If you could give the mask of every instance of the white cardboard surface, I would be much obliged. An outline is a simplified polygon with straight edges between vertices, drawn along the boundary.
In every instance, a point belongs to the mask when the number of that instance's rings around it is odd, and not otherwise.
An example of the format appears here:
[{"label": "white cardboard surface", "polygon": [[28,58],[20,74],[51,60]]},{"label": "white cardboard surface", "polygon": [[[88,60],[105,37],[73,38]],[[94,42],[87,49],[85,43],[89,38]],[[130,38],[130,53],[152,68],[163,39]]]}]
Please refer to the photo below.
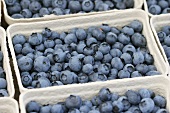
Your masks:
[{"label": "white cardboard surface", "polygon": [[4,97],[5,98],[1,98],[0,101],[0,113],[19,113],[19,109],[17,101],[12,98]]},{"label": "white cardboard surface", "polygon": [[45,89],[35,90],[29,91],[24,93],[20,95],[20,103],[21,113],[26,113],[25,107],[27,103],[33,100],[43,105],[46,104],[55,104],[58,102],[62,102],[70,95],[79,95],[84,100],[89,100],[98,93],[101,88],[106,87],[104,88],[108,88],[112,91],[110,92],[115,92],[121,95],[124,95],[126,91],[131,89],[136,91],[142,88],[145,88],[153,90],[158,96],[158,94],[166,98],[167,102],[167,108],[169,112],[170,110],[170,88],[169,90],[170,84],[170,78],[163,75],[161,76],[157,76],[145,78],[138,78],[134,80],[132,79],[127,79],[122,82],[122,80],[112,81],[110,81],[88,84],[89,85],[81,84],[80,87],[79,87],[75,85],[72,87],[66,86],[68,87],[58,87]]},{"label": "white cardboard surface", "polygon": [[[72,28],[78,27],[79,28],[87,28],[91,26],[98,26],[102,24],[103,23],[111,25],[109,26],[114,26],[120,28],[125,25],[129,24],[132,21],[136,19],[142,22],[143,24],[143,35],[146,37],[147,43],[148,48],[151,54],[153,55],[155,62],[154,64],[157,68],[162,74],[167,75],[168,73],[168,68],[167,64],[162,55],[160,52],[150,28],[149,23],[148,15],[143,11],[141,10],[125,10],[127,11],[122,11],[110,13],[102,14],[87,16],[70,18],[58,20],[48,21],[44,22],[30,23],[14,24],[10,26],[7,30],[8,41],[13,60],[14,67],[16,74],[20,90],[22,92],[26,91],[27,89],[23,87],[22,83],[21,82],[20,73],[18,67],[16,58],[12,42],[12,37],[17,34],[23,34],[27,36],[34,32],[40,32],[46,27],[50,28],[52,30],[60,32],[63,31],[67,31]],[[132,78],[130,79],[134,80],[137,78]],[[92,83],[88,83],[86,84],[90,84]],[[69,85],[70,87],[73,85]],[[31,90],[33,89],[29,89],[30,91]],[[112,80],[115,81],[117,80]],[[58,87],[60,86],[55,86]],[[44,88],[47,89],[49,88]]]},{"label": "white cardboard surface", "polygon": [[[43,21],[54,20],[66,18],[80,16],[85,16],[99,14],[111,12],[115,11],[119,11],[117,10],[104,11],[100,12],[95,12],[83,14],[73,14],[60,16],[52,15],[47,15],[43,17],[39,18],[22,19],[14,19],[9,16],[7,11],[7,7],[4,0],[2,0],[3,8],[3,10],[6,22],[10,25],[16,23],[23,23],[34,22]],[[143,4],[143,0],[133,0],[135,1],[134,8],[137,9],[141,9]]]}]

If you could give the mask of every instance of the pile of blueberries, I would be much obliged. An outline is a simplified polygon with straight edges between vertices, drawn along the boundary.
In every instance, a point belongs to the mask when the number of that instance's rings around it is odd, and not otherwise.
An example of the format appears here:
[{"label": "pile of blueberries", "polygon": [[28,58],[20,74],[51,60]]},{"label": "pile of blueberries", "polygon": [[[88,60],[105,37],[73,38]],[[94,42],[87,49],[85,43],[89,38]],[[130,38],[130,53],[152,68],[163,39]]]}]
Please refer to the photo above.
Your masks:
[{"label": "pile of blueberries", "polygon": [[69,84],[84,83],[99,81],[103,81],[115,79],[131,78],[136,77],[149,76],[156,75],[160,75],[155,66],[153,57],[149,52],[146,46],[147,42],[145,38],[141,33],[142,33],[143,26],[141,22],[137,20],[133,20],[130,24],[125,26],[120,29],[104,24],[100,26],[94,26],[87,28],[89,29],[75,28],[72,29],[68,32],[64,32],[58,33],[47,28],[46,28],[40,33],[33,33],[27,37],[23,35],[19,34],[15,35],[12,39],[15,51],[18,64],[21,74],[21,78],[23,85],[27,88],[39,88],[51,86],[65,85]]},{"label": "pile of blueberries", "polygon": [[9,96],[8,94],[7,87],[6,74],[3,68],[3,54],[1,50],[0,52],[0,97],[4,97]]},{"label": "pile of blueberries", "polygon": [[170,63],[170,26],[165,26],[163,27],[162,27],[161,31],[157,32],[158,37],[160,42],[161,42],[162,45],[166,55],[168,59],[169,65]]},{"label": "pile of blueberries", "polygon": [[41,105],[35,101],[30,102],[26,105],[26,109],[27,113],[170,113],[165,109],[166,107],[166,99],[163,97],[159,95],[155,95],[155,94],[152,90],[146,89],[141,89],[137,91],[129,90],[123,96],[116,93],[111,93],[111,91],[107,88],[103,88],[99,91],[98,95],[94,96],[91,100],[82,100],[80,96],[72,95],[71,95],[67,98],[66,98],[65,102],[60,102],[56,104],[52,105]]},{"label": "pile of blueberries", "polygon": [[148,10],[151,14],[156,15],[170,13],[170,0],[147,0],[148,9],[150,10]]},{"label": "pile of blueberries", "polygon": [[13,18],[17,19],[22,18],[35,18],[42,17],[45,15],[55,14],[56,15],[62,15],[78,13],[84,13],[100,11],[105,11],[115,9],[122,9],[133,8],[134,6],[134,0],[5,0],[7,7],[8,14]]}]

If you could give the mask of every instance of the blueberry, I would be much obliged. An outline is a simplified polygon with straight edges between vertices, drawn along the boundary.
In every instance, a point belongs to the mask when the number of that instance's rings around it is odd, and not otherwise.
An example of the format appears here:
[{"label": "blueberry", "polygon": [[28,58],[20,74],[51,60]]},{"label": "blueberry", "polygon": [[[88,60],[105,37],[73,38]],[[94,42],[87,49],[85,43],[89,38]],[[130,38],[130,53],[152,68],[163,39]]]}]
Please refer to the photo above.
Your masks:
[{"label": "blueberry", "polygon": [[4,78],[0,78],[0,89],[6,89],[7,87],[7,82]]},{"label": "blueberry", "polygon": [[50,79],[52,82],[59,81],[60,77],[60,72],[56,71],[54,71],[51,73],[51,77],[50,78],[52,79]]},{"label": "blueberry", "polygon": [[144,100],[143,98],[139,104],[139,107],[142,112],[152,112],[152,110],[153,110],[155,105],[153,100],[150,98],[144,98]]},{"label": "blueberry", "polygon": [[109,5],[105,3],[101,3],[100,5],[99,3],[98,10],[99,11],[105,11],[109,10]]},{"label": "blueberry", "polygon": [[40,33],[34,33],[30,36],[29,37],[28,42],[32,45],[34,46],[38,45],[42,43],[43,37]]},{"label": "blueberry", "polygon": [[113,49],[117,49],[121,50],[125,47],[124,46],[122,43],[118,42],[116,42],[112,47]]},{"label": "blueberry", "polygon": [[114,3],[112,1],[108,0],[106,0],[105,2],[108,6],[109,5],[110,10],[111,9],[114,8]]},{"label": "blueberry", "polygon": [[134,29],[127,26],[123,27],[124,28],[120,31],[123,33],[130,36],[134,34]]},{"label": "blueberry", "polygon": [[116,7],[118,9],[126,9],[126,6],[124,2],[117,2]]},{"label": "blueberry", "polygon": [[[14,5],[7,7],[8,13],[11,15],[16,15],[17,12],[19,14],[21,10],[21,5],[19,3],[15,3]],[[19,16],[19,15],[18,14],[18,16]]]},{"label": "blueberry", "polygon": [[170,8],[165,8],[162,12],[162,14],[170,13]]},{"label": "blueberry", "polygon": [[45,105],[47,106],[42,106],[40,109],[40,113],[47,113],[51,111],[51,106],[49,105]]},{"label": "blueberry", "polygon": [[132,35],[131,39],[134,46],[139,47],[145,47],[147,42],[146,41],[145,37],[138,33],[136,33]]},{"label": "blueberry", "polygon": [[18,34],[14,36],[12,40],[12,41],[14,45],[18,44],[22,44],[21,45],[25,43],[26,41],[26,37],[24,35],[20,35]]},{"label": "blueberry", "polygon": [[28,53],[33,53],[34,51],[35,50],[30,47],[23,47],[22,50],[22,54],[25,55],[30,54]]},{"label": "blueberry", "polygon": [[133,113],[141,113],[141,112],[138,106],[132,106],[127,110],[130,111]]},{"label": "blueberry", "polygon": [[166,33],[162,31],[158,32],[157,34],[160,41],[161,42],[163,42],[166,36]]},{"label": "blueberry", "polygon": [[87,35],[85,30],[80,28],[78,30],[77,28],[75,35],[76,33],[76,37],[80,40],[84,40],[85,39]]},{"label": "blueberry", "polygon": [[145,64],[138,64],[140,65],[136,65],[136,71],[138,71],[142,74],[146,74],[148,71],[148,66]]},{"label": "blueberry", "polygon": [[149,8],[149,12],[154,15],[157,15],[161,13],[161,7],[158,5],[151,5]]},{"label": "blueberry", "polygon": [[91,64],[87,64],[82,67],[82,71],[87,74],[91,74],[93,71],[93,66]]},{"label": "blueberry", "polygon": [[142,64],[143,63],[145,59],[143,58],[145,58],[142,53],[143,52],[138,51],[138,52],[133,53],[133,64],[137,65],[138,64]]},{"label": "blueberry", "polygon": [[40,17],[38,13],[34,14],[33,14],[32,18],[39,18]]},{"label": "blueberry", "polygon": [[55,64],[51,66],[51,71],[62,71],[62,66],[64,66],[60,63],[55,63]]},{"label": "blueberry", "polygon": [[72,84],[74,81],[74,75],[72,74],[73,73],[67,70],[66,71],[62,71],[60,74],[60,81],[64,84]]},{"label": "blueberry", "polygon": [[14,5],[17,1],[18,0],[5,0],[5,3],[10,6]]},{"label": "blueberry", "polygon": [[132,64],[126,64],[123,69],[124,70],[128,71],[130,73],[134,72],[135,68]]},{"label": "blueberry", "polygon": [[109,44],[113,44],[117,41],[117,37],[118,38],[116,34],[112,32],[108,32],[106,36],[106,42]]},{"label": "blueberry", "polygon": [[[50,48],[46,48],[48,49],[45,49],[44,54],[46,56],[50,54],[53,54],[54,53],[54,49]],[[61,49],[60,48],[60,50],[61,50]]]},{"label": "blueberry", "polygon": [[87,83],[89,81],[89,77],[85,74],[84,73],[80,73],[79,75],[78,73],[78,82],[81,83]]},{"label": "blueberry", "polygon": [[130,74],[129,71],[125,70],[122,70],[118,72],[118,77],[121,79],[126,78],[130,78]]},{"label": "blueberry", "polygon": [[168,46],[170,46],[170,35],[169,35],[165,37],[164,40],[164,44]]},{"label": "blueberry", "polygon": [[39,11],[39,16],[42,17],[45,15],[49,15],[50,13],[48,9],[46,8],[41,8]]},{"label": "blueberry", "polygon": [[70,109],[75,108],[80,108],[82,104],[82,101],[81,97],[73,95],[70,95],[66,100],[66,107]]},{"label": "blueberry", "polygon": [[16,44],[14,47],[15,53],[19,54],[20,53],[22,52],[22,45],[20,44]]},{"label": "blueberry", "polygon": [[70,113],[80,113],[80,111],[79,110],[74,108],[75,109],[71,109],[67,112]]},{"label": "blueberry", "polygon": [[6,74],[3,68],[1,66],[0,68],[0,78],[6,78]]},{"label": "blueberry", "polygon": [[123,33],[122,33],[118,35],[118,41],[123,44],[129,44],[130,42],[130,37]]},{"label": "blueberry", "polygon": [[94,59],[97,60],[102,60],[104,56],[103,56],[102,52],[98,51],[97,51],[94,56]]},{"label": "blueberry", "polygon": [[156,5],[157,4],[157,0],[147,0],[147,4],[149,8],[151,5]]},{"label": "blueberry", "polygon": [[169,5],[168,1],[162,0],[158,2],[158,5],[163,9],[170,7],[169,6]]},{"label": "blueberry", "polygon": [[28,9],[31,2],[29,1],[31,0],[21,0],[20,4],[21,4],[22,9]]},{"label": "blueberry", "polygon": [[52,106],[51,109],[51,113],[64,113],[63,106],[60,104],[56,104]]},{"label": "blueberry", "polygon": [[66,8],[67,4],[67,0],[52,0],[52,5],[54,8],[57,7],[64,9]]},{"label": "blueberry", "polygon": [[128,54],[133,55],[134,52],[136,52],[136,48],[132,45],[128,45],[124,46],[124,47],[122,51],[124,53],[130,53]]},{"label": "blueberry", "polygon": [[102,102],[100,98],[98,97],[100,96],[94,96],[94,98],[93,96],[91,101],[93,105],[93,106],[97,106],[101,104]]},{"label": "blueberry", "polygon": [[122,61],[126,64],[131,64],[132,62],[132,56],[131,55],[127,53],[123,53],[120,57]]},{"label": "blueberry", "polygon": [[112,27],[111,30],[111,32],[116,34],[116,35],[120,34],[120,30],[115,27]]},{"label": "blueberry", "polygon": [[139,94],[137,92],[130,90],[129,89],[126,93],[126,95],[128,99],[128,101],[132,104],[136,105],[140,103],[141,98]]},{"label": "blueberry", "polygon": [[92,64],[93,66],[94,62],[94,58],[91,56],[87,56],[85,57],[84,58],[83,63],[86,64]]},{"label": "blueberry", "polygon": [[15,19],[25,18],[24,17],[24,16],[20,14],[13,14],[11,17]]},{"label": "blueberry", "polygon": [[113,109],[112,104],[112,103],[107,101],[107,102],[102,103],[99,107],[99,109],[101,113],[105,113],[112,112]]},{"label": "blueberry", "polygon": [[99,92],[99,96],[100,100],[104,101],[102,102],[109,101],[111,98],[111,91],[107,88],[102,88]]},{"label": "blueberry", "polygon": [[41,5],[38,1],[34,1],[30,3],[32,4],[29,5],[29,9],[32,13],[36,13],[40,10],[42,6]]},{"label": "blueberry", "polygon": [[47,37],[48,38],[52,35],[52,31],[48,28],[45,28],[42,32],[42,34],[45,38],[44,37],[45,41]]},{"label": "blueberry", "polygon": [[111,27],[107,24],[102,24],[100,27],[100,29],[106,33],[111,31]]},{"label": "blueberry", "polygon": [[105,42],[104,42],[102,43],[101,43],[98,49],[99,51],[103,53],[103,55],[104,55],[108,53],[109,53],[109,52],[111,48],[109,44]]},{"label": "blueberry", "polygon": [[158,95],[156,96],[155,96],[153,100],[156,106],[157,105],[159,107],[164,108],[166,106],[166,102],[165,98],[159,95]]},{"label": "blueberry", "polygon": [[111,69],[111,71],[109,75],[108,76],[109,81],[110,80],[115,79],[117,78],[118,70],[116,69]]},{"label": "blueberry", "polygon": [[85,47],[83,51],[84,55],[93,55],[94,53],[94,49],[93,51],[92,47]]},{"label": "blueberry", "polygon": [[133,8],[134,6],[134,0],[123,0],[124,4],[125,2],[126,8]]},{"label": "blueberry", "polygon": [[148,71],[154,71],[158,69],[153,65],[148,65]]},{"label": "blueberry", "polygon": [[26,111],[29,112],[39,112],[40,110],[40,106],[37,102],[33,101],[29,102],[26,106]]},{"label": "blueberry", "polygon": [[49,69],[51,65],[50,66],[50,62],[48,58],[43,56],[41,56],[37,57],[34,61],[34,69],[39,72],[47,72]]},{"label": "blueberry", "polygon": [[64,15],[64,11],[60,8],[54,8],[52,11],[53,14],[58,15]]},{"label": "blueberry", "polygon": [[51,86],[51,82],[49,81],[50,80],[44,77],[40,77],[39,79],[38,77],[38,85],[39,87],[37,88],[43,88]]},{"label": "blueberry", "polygon": [[82,5],[82,10],[87,12],[91,11],[94,7],[94,3],[90,0],[83,0]]},{"label": "blueberry", "polygon": [[83,105],[88,106],[89,108],[93,108],[91,107],[93,106],[91,101],[89,100],[85,100],[84,102],[83,100]]},{"label": "blueberry", "polygon": [[69,61],[69,65],[70,69],[77,72],[81,70],[82,66],[82,64],[80,60],[75,56],[73,58],[72,56],[70,60]]},{"label": "blueberry", "polygon": [[52,4],[52,0],[42,0],[42,2],[43,6],[48,7],[50,7]]},{"label": "blueberry", "polygon": [[162,74],[158,71],[149,71],[146,73],[146,77],[147,76],[159,75]]},{"label": "blueberry", "polygon": [[118,113],[123,111],[124,107],[123,103],[120,101],[115,101],[112,103],[113,107],[113,112]]},{"label": "blueberry", "polygon": [[104,55],[102,62],[103,60],[103,63],[110,63],[112,59],[112,55],[108,54]]},{"label": "blueberry", "polygon": [[45,49],[44,44],[40,44],[40,45],[35,46],[35,50],[40,51],[44,51]]},{"label": "blueberry", "polygon": [[101,113],[97,110],[92,110],[87,113]]},{"label": "blueberry", "polygon": [[162,29],[163,32],[167,34],[165,35],[169,35],[170,33],[170,26],[164,26]]},{"label": "blueberry", "polygon": [[21,13],[24,17],[25,18],[31,18],[32,16],[32,12],[28,9],[23,9],[21,12]]},{"label": "blueberry", "polygon": [[72,13],[76,13],[80,11],[81,11],[81,5],[79,1],[69,1],[68,7],[71,11]]},{"label": "blueberry", "polygon": [[169,112],[165,109],[160,109],[155,113],[167,113]]},{"label": "blueberry", "polygon": [[77,38],[75,34],[71,33],[72,34],[68,34],[65,38],[64,41],[66,44],[77,43]]},{"label": "blueberry", "polygon": [[118,70],[121,70],[122,69],[124,65],[120,58],[116,57],[112,59],[111,63],[112,67]]},{"label": "blueberry", "polygon": [[97,40],[95,38],[91,37],[87,39],[86,40],[86,45],[89,46],[93,46],[93,44],[97,44]]},{"label": "blueberry", "polygon": [[103,64],[99,65],[98,69],[98,73],[101,74],[103,74],[108,75],[110,71],[110,66],[106,64]]},{"label": "blueberry", "polygon": [[139,20],[135,20],[131,22],[129,26],[130,27],[134,29],[134,31],[139,32],[141,32],[143,30],[143,26],[142,22],[139,21]]},{"label": "blueberry", "polygon": [[122,96],[118,98],[118,101],[121,101],[123,103],[124,107],[124,111],[127,111],[130,107],[131,105],[128,100],[126,96]]},{"label": "blueberry", "polygon": [[52,82],[52,86],[56,86],[65,85],[60,81],[54,81],[56,82]]},{"label": "blueberry", "polygon": [[119,49],[112,49],[111,48],[110,53],[112,56],[113,57],[119,57],[123,54],[122,53]]},{"label": "blueberry", "polygon": [[18,59],[18,65],[20,70],[23,71],[30,71],[32,69],[33,65],[33,60],[30,58],[26,56],[24,56]]},{"label": "blueberry", "polygon": [[151,97],[150,93],[148,89],[141,89],[138,91],[140,96],[141,96],[142,100],[144,98],[150,98]]},{"label": "blueberry", "polygon": [[88,113],[90,111],[90,107],[86,106],[88,105],[85,105],[81,106],[79,110],[81,111],[79,112]]},{"label": "blueberry", "polygon": [[134,71],[133,73],[132,71],[131,78],[138,77],[142,77],[142,74],[137,71]]},{"label": "blueberry", "polygon": [[92,36],[98,40],[100,41],[104,39],[105,38],[105,34],[101,29],[97,28],[96,28],[92,30]]}]

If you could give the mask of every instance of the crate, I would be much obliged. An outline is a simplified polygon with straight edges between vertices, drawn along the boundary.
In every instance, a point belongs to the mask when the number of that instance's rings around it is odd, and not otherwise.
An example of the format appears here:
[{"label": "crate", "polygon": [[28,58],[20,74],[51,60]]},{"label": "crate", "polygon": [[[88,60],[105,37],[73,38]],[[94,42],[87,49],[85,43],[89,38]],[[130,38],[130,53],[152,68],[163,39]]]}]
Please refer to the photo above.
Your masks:
[{"label": "crate", "polygon": [[41,89],[38,91],[34,90],[26,92],[20,95],[20,103],[21,113],[26,113],[25,107],[27,103],[33,100],[43,105],[50,104],[54,105],[55,104],[58,102],[62,102],[66,100],[65,99],[71,95],[79,95],[84,100],[89,100],[98,93],[101,88],[106,87],[104,88],[109,88],[111,92],[115,92],[121,95],[124,95],[127,90],[136,90],[136,91],[142,88],[145,88],[153,90],[158,96],[158,94],[166,98],[167,102],[167,108],[169,112],[170,110],[170,88],[169,90],[170,84],[170,78],[165,76],[155,76],[153,77],[143,78],[131,79],[127,79],[122,82],[121,80],[113,81],[109,81],[98,83],[94,83],[86,85],[82,84],[80,85],[81,87],[75,85],[74,87],[69,87],[69,86],[57,88]]},{"label": "crate", "polygon": [[5,98],[1,98],[0,101],[0,113],[19,113],[19,109],[17,101],[12,98],[4,97]]},{"label": "crate", "polygon": [[[155,37],[155,41],[156,40],[158,45],[161,52],[161,53],[166,61],[168,66],[169,66],[169,65],[166,55],[162,46],[157,35],[157,32],[161,30],[161,28],[167,25],[170,25],[170,21],[169,18],[170,20],[170,15],[158,15],[160,16],[155,16],[151,18],[150,22],[153,33]],[[169,74],[170,72],[170,66],[169,68]]]},{"label": "crate", "polygon": [[[99,12],[95,12],[83,14],[74,14],[59,16],[53,15],[55,14],[50,15],[47,15],[43,17],[39,18],[22,19],[14,19],[9,16],[7,11],[7,7],[5,3],[5,0],[2,0],[3,8],[4,15],[6,22],[10,25],[16,23],[25,23],[32,22],[45,21],[52,20],[61,19],[73,17],[80,16],[85,16],[99,14],[106,13],[114,11],[117,11],[115,10],[105,11]],[[137,9],[141,9],[143,5],[143,0],[133,0],[135,1],[134,8]]]},{"label": "crate", "polygon": [[[12,37],[17,34],[21,34],[20,33],[27,36],[34,32],[40,32],[46,27],[51,29],[52,30],[59,32],[63,31],[67,31],[72,28],[87,28],[91,26],[98,26],[102,24],[103,23],[111,25],[109,26],[114,26],[120,28],[125,25],[129,24],[132,21],[136,19],[137,19],[143,23],[143,34],[146,38],[148,45],[147,45],[150,52],[153,56],[155,60],[154,64],[157,68],[162,74],[167,75],[168,73],[168,67],[166,62],[163,58],[163,57],[158,48],[155,40],[150,28],[149,24],[149,20],[147,15],[144,11],[140,10],[128,10],[124,11],[109,13],[95,15],[80,17],[82,18],[77,17],[73,18],[69,18],[62,20],[58,20],[42,22],[32,23],[28,23],[14,24],[10,26],[7,30],[8,41],[10,50],[12,55],[14,67],[16,74],[20,90],[22,92],[29,90],[29,89],[24,88],[21,82],[20,73],[18,66],[12,42]],[[69,85],[70,87],[75,85]],[[86,83],[89,84],[91,83]]]},{"label": "crate", "polygon": [[9,94],[9,97],[14,97],[15,90],[14,89],[13,79],[10,65],[9,60],[8,52],[7,49],[6,34],[5,30],[1,27],[0,28],[0,36],[1,34],[0,41],[1,51],[2,51],[4,56],[2,57],[4,57],[3,60],[3,68],[6,74],[7,85],[7,89]]}]

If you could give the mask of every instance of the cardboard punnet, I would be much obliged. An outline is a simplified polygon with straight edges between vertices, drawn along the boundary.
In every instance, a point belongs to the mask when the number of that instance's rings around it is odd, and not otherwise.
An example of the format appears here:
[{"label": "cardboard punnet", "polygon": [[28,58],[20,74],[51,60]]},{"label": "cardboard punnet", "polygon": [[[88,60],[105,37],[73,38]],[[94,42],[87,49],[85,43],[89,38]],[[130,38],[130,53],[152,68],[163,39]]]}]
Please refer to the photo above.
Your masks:
[{"label": "cardboard punnet", "polygon": [[[99,26],[104,23],[105,24],[109,24],[110,26],[114,26],[120,28],[124,26],[125,25],[127,25],[134,20],[136,20],[136,19],[142,22],[143,24],[143,34],[146,38],[147,42],[147,46],[150,52],[153,56],[155,61],[154,64],[158,70],[159,71],[163,74],[166,75],[168,74],[168,67],[165,60],[160,52],[150,28],[148,15],[143,11],[141,10],[127,10],[125,11],[121,11],[117,12],[109,13],[94,15],[79,17],[70,18],[58,20],[48,21],[44,22],[30,23],[14,24],[9,27],[8,26],[7,33],[9,46],[13,61],[14,67],[16,74],[20,90],[22,92],[29,90],[31,89],[28,89],[24,88],[21,82],[20,73],[17,63],[16,56],[14,50],[14,48],[12,42],[12,37],[17,34],[22,34],[28,36],[35,32],[40,32],[46,27],[58,32],[67,31],[71,29],[72,28],[85,28],[85,29],[91,26]],[[91,83],[86,83],[89,84]],[[72,86],[71,84],[70,87]]]},{"label": "cardboard punnet", "polygon": [[8,52],[7,49],[6,34],[5,30],[1,27],[0,28],[0,44],[1,50],[3,53],[3,68],[6,74],[7,85],[7,89],[9,94],[10,95],[8,96],[13,98],[14,96],[15,91],[14,88],[13,79],[10,65],[9,60]]},{"label": "cardboard punnet", "polygon": [[[98,14],[102,14],[115,11],[120,11],[115,9],[115,10],[104,11],[98,12],[94,12],[82,14],[78,13],[80,14],[73,14],[67,15],[57,16],[53,14],[51,15],[47,15],[43,17],[39,18],[19,19],[14,19],[9,16],[7,11],[7,7],[5,3],[5,0],[2,0],[3,8],[3,10],[6,22],[10,25],[16,23],[25,23],[32,22],[45,21],[54,20],[67,18],[81,16],[85,16]],[[136,9],[141,9],[143,5],[143,0],[134,0],[134,4],[135,2],[134,7]]]},{"label": "cardboard punnet", "polygon": [[100,89],[103,88],[109,88],[111,92],[115,92],[121,95],[124,95],[126,91],[130,90],[134,90],[136,91],[142,88],[146,88],[154,91],[156,95],[160,95],[166,98],[167,102],[166,106],[169,112],[170,110],[170,88],[169,90],[170,84],[170,78],[163,75],[161,76],[157,76],[145,78],[130,79],[126,79],[122,82],[121,80],[113,81],[109,81],[97,83],[87,84],[81,84],[79,88],[78,84],[72,87],[67,86],[65,87],[58,87],[45,89],[35,90],[25,92],[20,95],[20,105],[21,113],[26,113],[25,107],[27,103],[31,101],[35,101],[41,104],[42,105],[51,104],[53,105],[58,103],[56,102],[64,102],[68,96],[69,97],[71,95],[77,95],[81,97],[82,97],[83,100],[88,100],[92,99],[93,96],[97,95]]}]

